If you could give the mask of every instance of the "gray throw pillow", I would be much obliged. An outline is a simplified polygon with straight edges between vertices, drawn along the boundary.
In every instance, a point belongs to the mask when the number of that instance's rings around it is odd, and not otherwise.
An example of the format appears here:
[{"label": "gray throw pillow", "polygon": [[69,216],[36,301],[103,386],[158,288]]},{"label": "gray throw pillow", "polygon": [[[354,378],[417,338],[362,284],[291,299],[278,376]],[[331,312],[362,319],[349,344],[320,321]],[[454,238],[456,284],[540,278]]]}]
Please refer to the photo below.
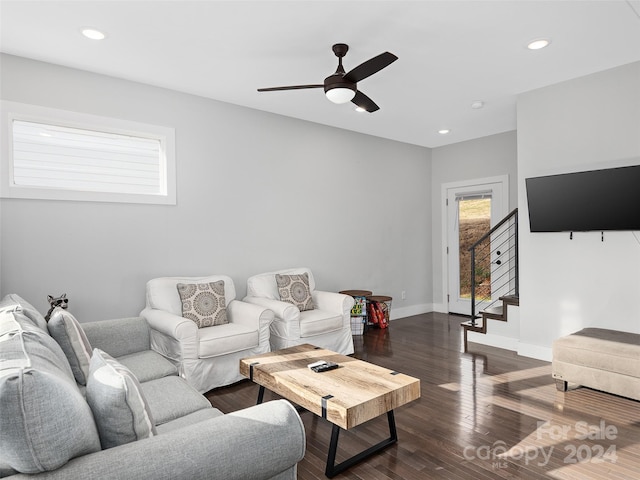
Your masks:
[{"label": "gray throw pillow", "polygon": [[226,306],[224,286],[224,280],[218,280],[220,281],[200,284],[177,284],[177,288],[182,302],[182,316],[195,322],[199,328],[227,324],[228,320],[226,312]]},{"label": "gray throw pillow", "polygon": [[139,383],[134,374],[127,368],[105,352],[96,348],[92,355],[86,393],[87,401],[93,413],[103,450],[156,435],[155,424]]},{"label": "gray throw pillow", "polygon": [[0,457],[0,465],[9,467],[21,473],[37,473],[57,469],[73,458],[100,450],[100,441],[91,410],[77,385],[61,347],[44,331],[38,328],[20,311],[6,312],[0,312],[0,335],[2,347],[0,351]]},{"label": "gray throw pillow", "polygon": [[84,386],[86,384],[89,373],[89,367],[92,349],[90,344],[80,324],[72,314],[63,309],[58,307],[54,311],[47,326],[50,334],[58,343],[67,357],[77,383]]},{"label": "gray throw pillow", "polygon": [[276,274],[275,277],[281,301],[284,301],[295,305],[300,311],[313,310],[314,307],[310,290],[308,274],[306,272],[298,275],[284,275]]},{"label": "gray throw pillow", "polygon": [[1,305],[10,304],[16,304],[20,306],[24,315],[35,325],[45,331],[47,330],[47,323],[42,314],[28,302],[17,294],[7,294],[0,303]]}]

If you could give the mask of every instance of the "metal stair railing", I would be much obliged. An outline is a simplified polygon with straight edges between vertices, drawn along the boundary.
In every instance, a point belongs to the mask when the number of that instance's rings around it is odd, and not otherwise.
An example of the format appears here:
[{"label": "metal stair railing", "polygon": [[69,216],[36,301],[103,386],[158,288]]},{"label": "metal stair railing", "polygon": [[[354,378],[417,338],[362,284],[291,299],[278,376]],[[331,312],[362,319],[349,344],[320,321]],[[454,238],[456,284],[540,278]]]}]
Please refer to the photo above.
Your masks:
[{"label": "metal stair railing", "polygon": [[469,249],[471,256],[471,325],[475,326],[477,318],[481,318],[481,312],[486,312],[500,302],[502,297],[513,295],[519,297],[518,237],[518,209],[516,208],[477,241]]}]

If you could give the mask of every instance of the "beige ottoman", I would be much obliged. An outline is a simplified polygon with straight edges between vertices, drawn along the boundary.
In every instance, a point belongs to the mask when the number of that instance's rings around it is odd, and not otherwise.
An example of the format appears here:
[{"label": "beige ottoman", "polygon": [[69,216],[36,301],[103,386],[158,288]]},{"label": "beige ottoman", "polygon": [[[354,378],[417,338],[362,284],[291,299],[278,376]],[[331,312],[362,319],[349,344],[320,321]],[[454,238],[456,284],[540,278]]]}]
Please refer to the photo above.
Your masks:
[{"label": "beige ottoman", "polygon": [[563,391],[581,386],[588,387],[634,399],[640,400],[640,334],[631,333],[598,328],[586,328],[573,334],[557,339],[553,344],[553,351],[552,374],[555,379],[558,390]]}]

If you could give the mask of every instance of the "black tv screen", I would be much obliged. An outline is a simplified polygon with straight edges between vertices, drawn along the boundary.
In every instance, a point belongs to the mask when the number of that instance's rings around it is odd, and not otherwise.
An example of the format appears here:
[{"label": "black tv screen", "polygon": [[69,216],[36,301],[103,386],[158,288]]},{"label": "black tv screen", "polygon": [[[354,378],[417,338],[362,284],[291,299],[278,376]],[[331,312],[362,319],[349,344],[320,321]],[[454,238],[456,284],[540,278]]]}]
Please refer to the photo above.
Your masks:
[{"label": "black tv screen", "polygon": [[640,230],[640,165],[633,166],[531,178],[525,179],[531,232],[559,232],[621,230]]}]

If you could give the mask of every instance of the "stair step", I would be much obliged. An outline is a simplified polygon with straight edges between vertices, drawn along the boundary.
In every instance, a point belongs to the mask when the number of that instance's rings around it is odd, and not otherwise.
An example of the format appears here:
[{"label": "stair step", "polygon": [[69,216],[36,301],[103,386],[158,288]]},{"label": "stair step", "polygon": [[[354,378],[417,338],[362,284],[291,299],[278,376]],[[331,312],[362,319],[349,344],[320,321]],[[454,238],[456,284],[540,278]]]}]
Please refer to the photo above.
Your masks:
[{"label": "stair step", "polygon": [[500,297],[500,300],[504,302],[505,304],[519,306],[519,296],[515,295],[507,295]]},{"label": "stair step", "polygon": [[486,333],[486,329],[484,327],[484,323],[480,318],[475,320],[475,325],[473,325],[471,320],[461,323],[461,325],[465,330],[466,331],[471,331],[481,333]]},{"label": "stair step", "polygon": [[483,318],[487,318],[497,320],[506,321],[504,313],[504,309],[502,305],[494,306],[486,309],[480,312]]}]

